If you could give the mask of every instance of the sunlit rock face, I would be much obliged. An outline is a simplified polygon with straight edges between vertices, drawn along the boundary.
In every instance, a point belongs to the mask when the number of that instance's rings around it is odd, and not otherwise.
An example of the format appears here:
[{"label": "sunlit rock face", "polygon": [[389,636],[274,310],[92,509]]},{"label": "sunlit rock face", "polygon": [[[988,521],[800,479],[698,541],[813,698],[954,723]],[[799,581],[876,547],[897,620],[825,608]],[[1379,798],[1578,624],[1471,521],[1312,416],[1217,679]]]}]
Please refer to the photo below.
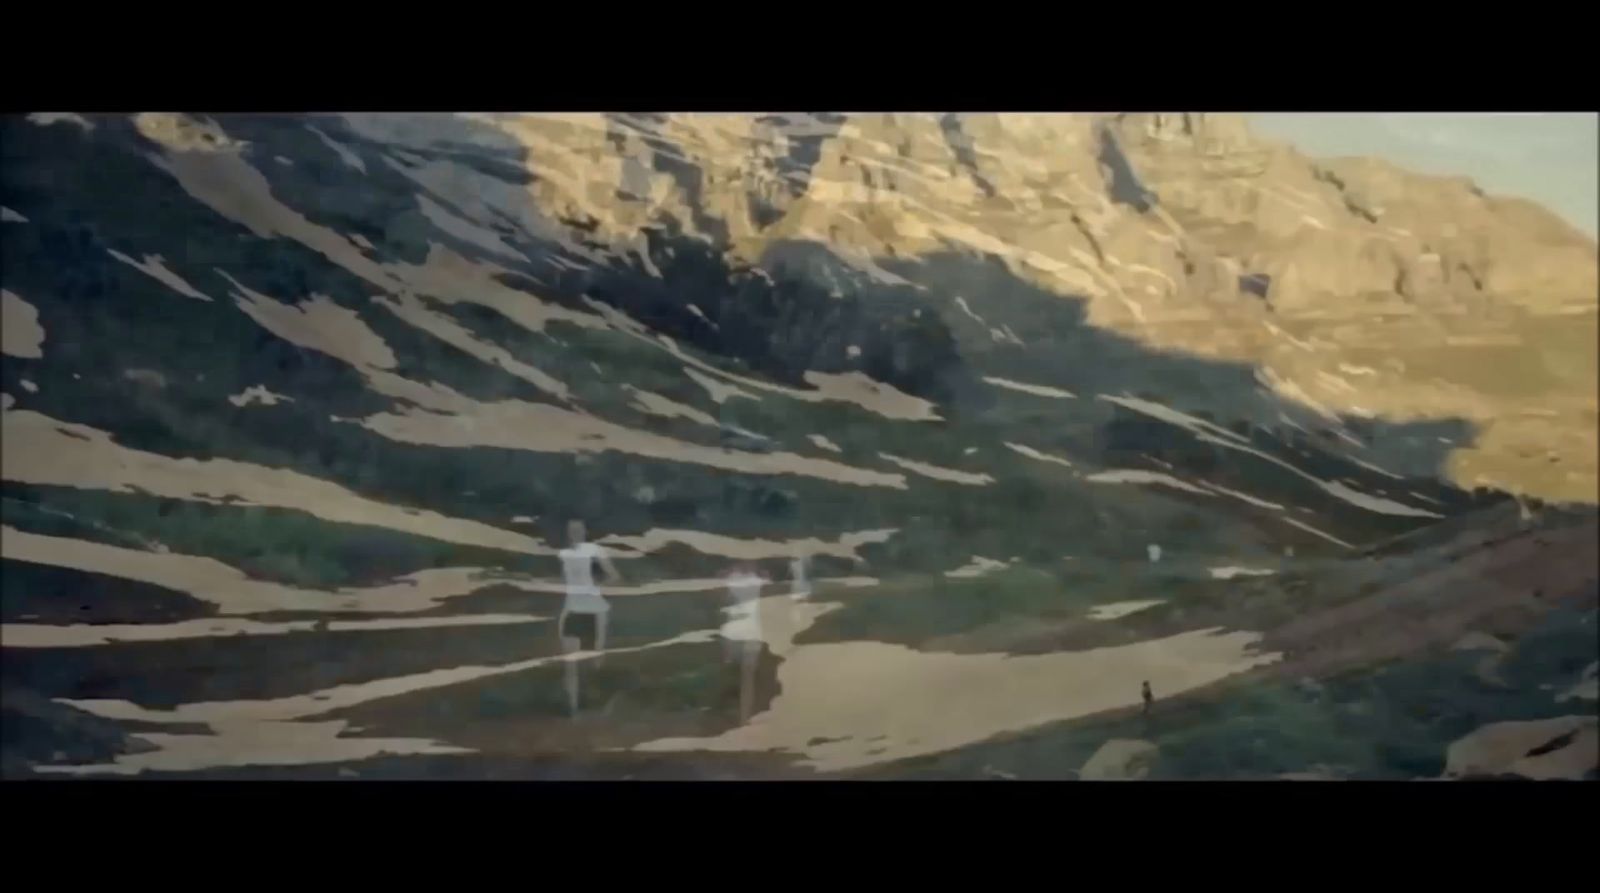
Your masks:
[{"label": "sunlit rock face", "polygon": [[[1171,590],[1265,593],[1344,576],[1367,551],[1494,523],[1566,523],[1596,502],[1596,243],[1536,205],[1373,159],[1313,159],[1223,114],[616,114],[86,115],[47,112],[0,121],[4,548],[7,702],[24,704],[26,732],[6,739],[6,771],[134,774],[480,756],[500,746],[496,722],[545,722],[515,680],[553,675],[554,716],[569,664],[554,648],[567,520],[581,519],[624,568],[614,594],[618,660],[658,686],[615,703],[617,729],[546,738],[591,754],[776,753],[785,772],[857,771],[969,748],[995,737],[1139,708],[1139,682],[1154,678],[1166,697],[1293,663],[1261,637],[1284,618],[1265,609],[1193,623]],[[684,706],[713,687],[693,670],[718,628],[722,572],[750,561],[782,589],[796,561],[811,567],[804,610],[771,621],[749,684],[764,692],[755,720],[720,727]],[[117,741],[104,724],[171,714],[214,724]],[[329,693],[342,711],[258,708]],[[811,695],[852,682],[861,687],[826,710]],[[1155,776],[1185,756],[1161,740]],[[73,728],[94,741],[57,748]]]}]

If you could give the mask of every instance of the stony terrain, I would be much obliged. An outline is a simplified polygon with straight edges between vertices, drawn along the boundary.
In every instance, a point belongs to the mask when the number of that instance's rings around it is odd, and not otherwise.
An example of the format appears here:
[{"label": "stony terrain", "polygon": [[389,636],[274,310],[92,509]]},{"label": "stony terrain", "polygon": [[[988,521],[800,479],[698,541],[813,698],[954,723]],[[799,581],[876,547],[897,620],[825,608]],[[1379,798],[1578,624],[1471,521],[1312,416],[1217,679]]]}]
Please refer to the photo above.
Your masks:
[{"label": "stony terrain", "polygon": [[[0,282],[4,316],[0,521],[6,776],[493,777],[1582,777],[1595,769],[1596,243],[1539,207],[1367,159],[1310,159],[1224,115],[37,115],[0,121]],[[560,653],[551,627],[562,593],[554,552],[569,518],[583,518],[623,566],[606,660]],[[720,574],[734,561],[757,561],[777,582],[762,603],[763,649],[744,673],[723,663]],[[810,556],[815,592],[788,597],[788,559]],[[583,672],[586,709],[568,717],[562,678]],[[1139,714],[1143,680],[1160,699],[1152,717]]]}]

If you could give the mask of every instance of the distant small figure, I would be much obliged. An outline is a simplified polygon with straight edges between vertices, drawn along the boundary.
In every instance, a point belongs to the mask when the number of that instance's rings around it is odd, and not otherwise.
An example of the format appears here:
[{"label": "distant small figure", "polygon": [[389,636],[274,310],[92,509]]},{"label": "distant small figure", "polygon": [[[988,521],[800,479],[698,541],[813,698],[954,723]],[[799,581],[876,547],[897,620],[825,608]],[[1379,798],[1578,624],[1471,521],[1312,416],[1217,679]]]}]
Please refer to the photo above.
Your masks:
[{"label": "distant small figure", "polygon": [[1143,715],[1147,720],[1153,705],[1153,694],[1150,684],[1147,679],[1142,684]]},{"label": "distant small figure", "polygon": [[1147,553],[1150,564],[1156,564],[1161,560],[1162,550],[1160,546],[1156,544],[1151,544],[1147,546]]},{"label": "distant small figure", "polygon": [[1293,558],[1295,553],[1294,552],[1294,548],[1291,546],[1285,546],[1284,551],[1284,556],[1287,558]]}]

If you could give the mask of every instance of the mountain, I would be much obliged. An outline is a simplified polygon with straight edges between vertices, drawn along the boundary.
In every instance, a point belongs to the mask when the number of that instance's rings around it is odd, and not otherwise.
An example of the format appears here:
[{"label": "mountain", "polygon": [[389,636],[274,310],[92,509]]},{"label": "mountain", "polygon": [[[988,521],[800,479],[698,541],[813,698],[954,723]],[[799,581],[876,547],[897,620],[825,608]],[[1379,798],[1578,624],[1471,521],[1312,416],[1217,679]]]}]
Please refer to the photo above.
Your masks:
[{"label": "mountain", "polygon": [[[1164,698],[1225,698],[1291,666],[1310,679],[1422,667],[1470,631],[1508,641],[1593,624],[1596,463],[1596,243],[1537,206],[1368,159],[1314,160],[1252,134],[1239,116],[1202,114],[232,115],[38,113],[5,119],[0,139],[4,324],[3,527],[6,710],[26,710],[5,742],[6,774],[301,771],[475,774],[770,774],[888,770],[941,754],[959,762],[1016,734],[1109,735],[1147,675]],[[612,668],[589,683],[608,697],[598,724],[575,726],[562,715],[563,659],[546,627],[561,603],[555,552],[575,517],[619,557]],[[770,602],[760,660],[734,689],[760,693],[758,715],[726,714],[712,645],[725,566],[755,560],[780,579],[797,553],[810,557],[817,597]],[[1447,622],[1329,662],[1321,615],[1382,625],[1429,602],[1403,581],[1457,561],[1461,536],[1501,574]],[[1567,708],[1540,685],[1571,685],[1583,668],[1556,662],[1440,719],[1424,756],[1348,758],[1344,775],[1445,770],[1447,747],[1488,721],[1542,721]],[[1157,765],[1220,772],[1166,739]],[[1522,538],[1566,542],[1561,561],[1527,562]],[[133,737],[107,751],[108,719]],[[1593,653],[1562,638],[1564,662]]]}]

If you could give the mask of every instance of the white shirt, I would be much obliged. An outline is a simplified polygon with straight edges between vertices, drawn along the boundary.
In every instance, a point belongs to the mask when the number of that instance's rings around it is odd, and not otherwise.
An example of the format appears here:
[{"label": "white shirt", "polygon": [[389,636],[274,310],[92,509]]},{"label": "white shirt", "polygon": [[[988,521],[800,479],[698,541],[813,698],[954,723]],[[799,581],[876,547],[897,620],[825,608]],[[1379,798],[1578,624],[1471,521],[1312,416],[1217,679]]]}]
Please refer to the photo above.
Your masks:
[{"label": "white shirt", "polygon": [[608,603],[594,582],[593,571],[594,564],[606,553],[598,544],[586,542],[560,550],[559,554],[567,589],[563,610],[568,612],[587,613],[603,613],[609,609]]},{"label": "white shirt", "polygon": [[766,579],[753,574],[738,574],[726,578],[727,588],[734,604],[725,610],[730,618],[723,626],[722,635],[729,639],[747,641],[761,641],[762,635],[758,610],[758,600]]}]

